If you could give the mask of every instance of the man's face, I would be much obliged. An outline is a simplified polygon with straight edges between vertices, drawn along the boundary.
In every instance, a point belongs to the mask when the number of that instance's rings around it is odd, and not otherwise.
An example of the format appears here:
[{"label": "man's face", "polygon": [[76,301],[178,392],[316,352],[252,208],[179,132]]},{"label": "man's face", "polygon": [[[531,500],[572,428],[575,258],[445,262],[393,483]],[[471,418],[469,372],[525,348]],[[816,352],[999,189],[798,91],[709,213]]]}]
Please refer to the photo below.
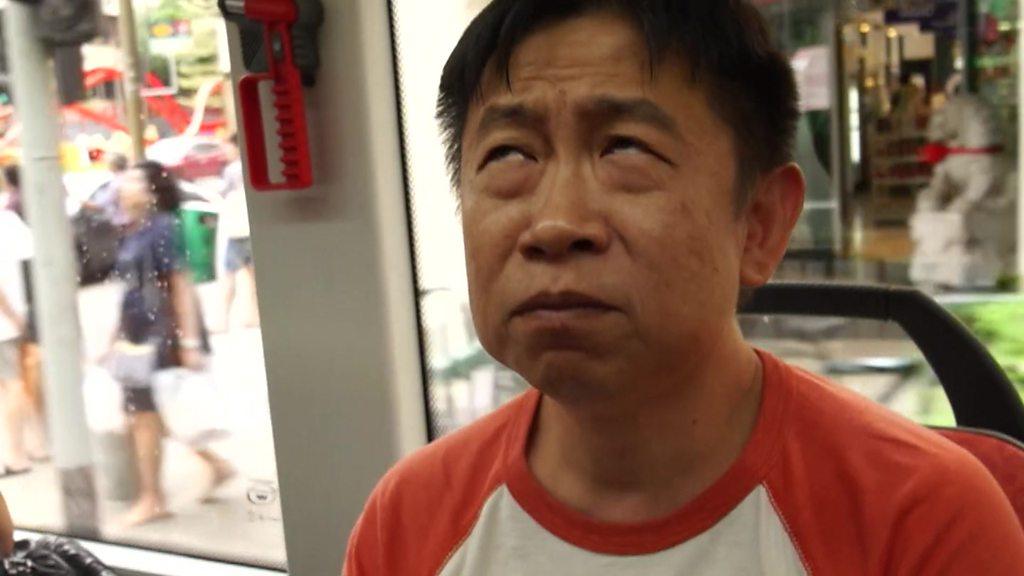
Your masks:
[{"label": "man's face", "polygon": [[651,76],[646,45],[627,20],[603,11],[538,30],[515,50],[510,67],[511,91],[502,77],[490,71],[485,80],[481,98],[471,107],[463,139],[461,196],[472,311],[479,336],[487,351],[546,393],[578,399],[625,392],[633,383],[679,373],[714,347],[733,328],[746,226],[735,214],[736,152],[729,127],[712,112],[705,94],[682,62],[667,60]]}]

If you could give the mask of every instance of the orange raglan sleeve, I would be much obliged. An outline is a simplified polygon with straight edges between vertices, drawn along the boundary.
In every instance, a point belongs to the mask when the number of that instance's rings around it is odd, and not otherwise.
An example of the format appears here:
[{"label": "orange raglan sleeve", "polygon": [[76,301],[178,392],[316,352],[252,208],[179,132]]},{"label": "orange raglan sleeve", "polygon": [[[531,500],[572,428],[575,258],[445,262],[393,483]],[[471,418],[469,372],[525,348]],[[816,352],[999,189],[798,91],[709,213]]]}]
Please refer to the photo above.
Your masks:
[{"label": "orange raglan sleeve", "polygon": [[503,482],[509,427],[515,425],[526,431],[539,397],[525,395],[472,424],[424,447],[402,460],[384,475],[371,495],[350,536],[342,576],[429,576],[437,573],[470,532],[482,508],[495,489]]},{"label": "orange raglan sleeve", "polygon": [[910,503],[897,522],[896,538],[900,541],[892,543],[891,568],[885,573],[905,576],[927,576],[973,574],[992,576],[1018,576],[1024,574],[1024,530],[1002,489],[980,462],[966,452],[958,451],[936,468],[928,481],[915,483],[906,502]]},{"label": "orange raglan sleeve", "polygon": [[381,520],[380,491],[378,488],[370,497],[360,517],[356,523],[350,535],[342,571],[342,576],[373,576],[383,574],[383,543],[381,537]]}]

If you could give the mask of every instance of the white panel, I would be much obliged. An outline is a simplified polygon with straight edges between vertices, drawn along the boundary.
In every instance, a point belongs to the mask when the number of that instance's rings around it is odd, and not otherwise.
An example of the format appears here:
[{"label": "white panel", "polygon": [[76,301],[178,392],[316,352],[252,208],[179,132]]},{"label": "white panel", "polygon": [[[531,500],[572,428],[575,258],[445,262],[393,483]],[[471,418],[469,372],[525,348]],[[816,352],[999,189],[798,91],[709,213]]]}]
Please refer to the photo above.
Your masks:
[{"label": "white panel", "polygon": [[[347,536],[376,480],[402,455],[426,442],[426,430],[401,163],[387,2],[325,1],[326,22],[321,35],[322,66],[317,87],[308,91],[307,99],[316,186],[309,191],[248,195],[273,424],[290,572],[299,576],[339,574]],[[232,60],[236,84],[241,64],[237,35],[232,31]]]}]

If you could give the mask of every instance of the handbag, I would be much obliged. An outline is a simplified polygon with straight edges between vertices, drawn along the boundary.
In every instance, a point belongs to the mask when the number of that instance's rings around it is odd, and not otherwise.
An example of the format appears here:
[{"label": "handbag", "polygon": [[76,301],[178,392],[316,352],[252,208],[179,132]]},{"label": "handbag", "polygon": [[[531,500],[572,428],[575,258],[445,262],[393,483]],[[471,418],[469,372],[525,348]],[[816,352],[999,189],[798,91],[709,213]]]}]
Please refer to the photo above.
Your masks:
[{"label": "handbag", "polygon": [[[133,342],[122,336],[113,345],[106,367],[113,378],[128,387],[142,387],[149,386],[157,369],[159,349],[162,344],[162,335],[156,335],[141,343]],[[136,281],[141,291],[144,309],[154,314],[160,314],[161,302],[160,289],[153,280],[157,278],[153,261],[152,249],[148,246],[143,254],[141,270]]]},{"label": "handbag", "polygon": [[125,339],[119,339],[113,346],[111,356],[107,363],[107,369],[111,376],[123,385],[129,387],[142,387],[149,386],[156,370],[158,357],[158,344],[154,342],[133,343]]}]

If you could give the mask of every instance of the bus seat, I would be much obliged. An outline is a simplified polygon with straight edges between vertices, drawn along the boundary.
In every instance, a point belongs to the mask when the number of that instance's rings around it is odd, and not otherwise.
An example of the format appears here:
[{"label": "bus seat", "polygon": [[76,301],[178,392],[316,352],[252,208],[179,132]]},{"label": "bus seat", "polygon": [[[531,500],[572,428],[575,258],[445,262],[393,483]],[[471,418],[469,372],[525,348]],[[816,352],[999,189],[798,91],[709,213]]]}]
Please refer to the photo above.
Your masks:
[{"label": "bus seat", "polygon": [[962,428],[935,428],[937,432],[965,449],[985,465],[1007,495],[1023,527],[1024,525],[1024,444],[1004,435],[982,430]]}]

